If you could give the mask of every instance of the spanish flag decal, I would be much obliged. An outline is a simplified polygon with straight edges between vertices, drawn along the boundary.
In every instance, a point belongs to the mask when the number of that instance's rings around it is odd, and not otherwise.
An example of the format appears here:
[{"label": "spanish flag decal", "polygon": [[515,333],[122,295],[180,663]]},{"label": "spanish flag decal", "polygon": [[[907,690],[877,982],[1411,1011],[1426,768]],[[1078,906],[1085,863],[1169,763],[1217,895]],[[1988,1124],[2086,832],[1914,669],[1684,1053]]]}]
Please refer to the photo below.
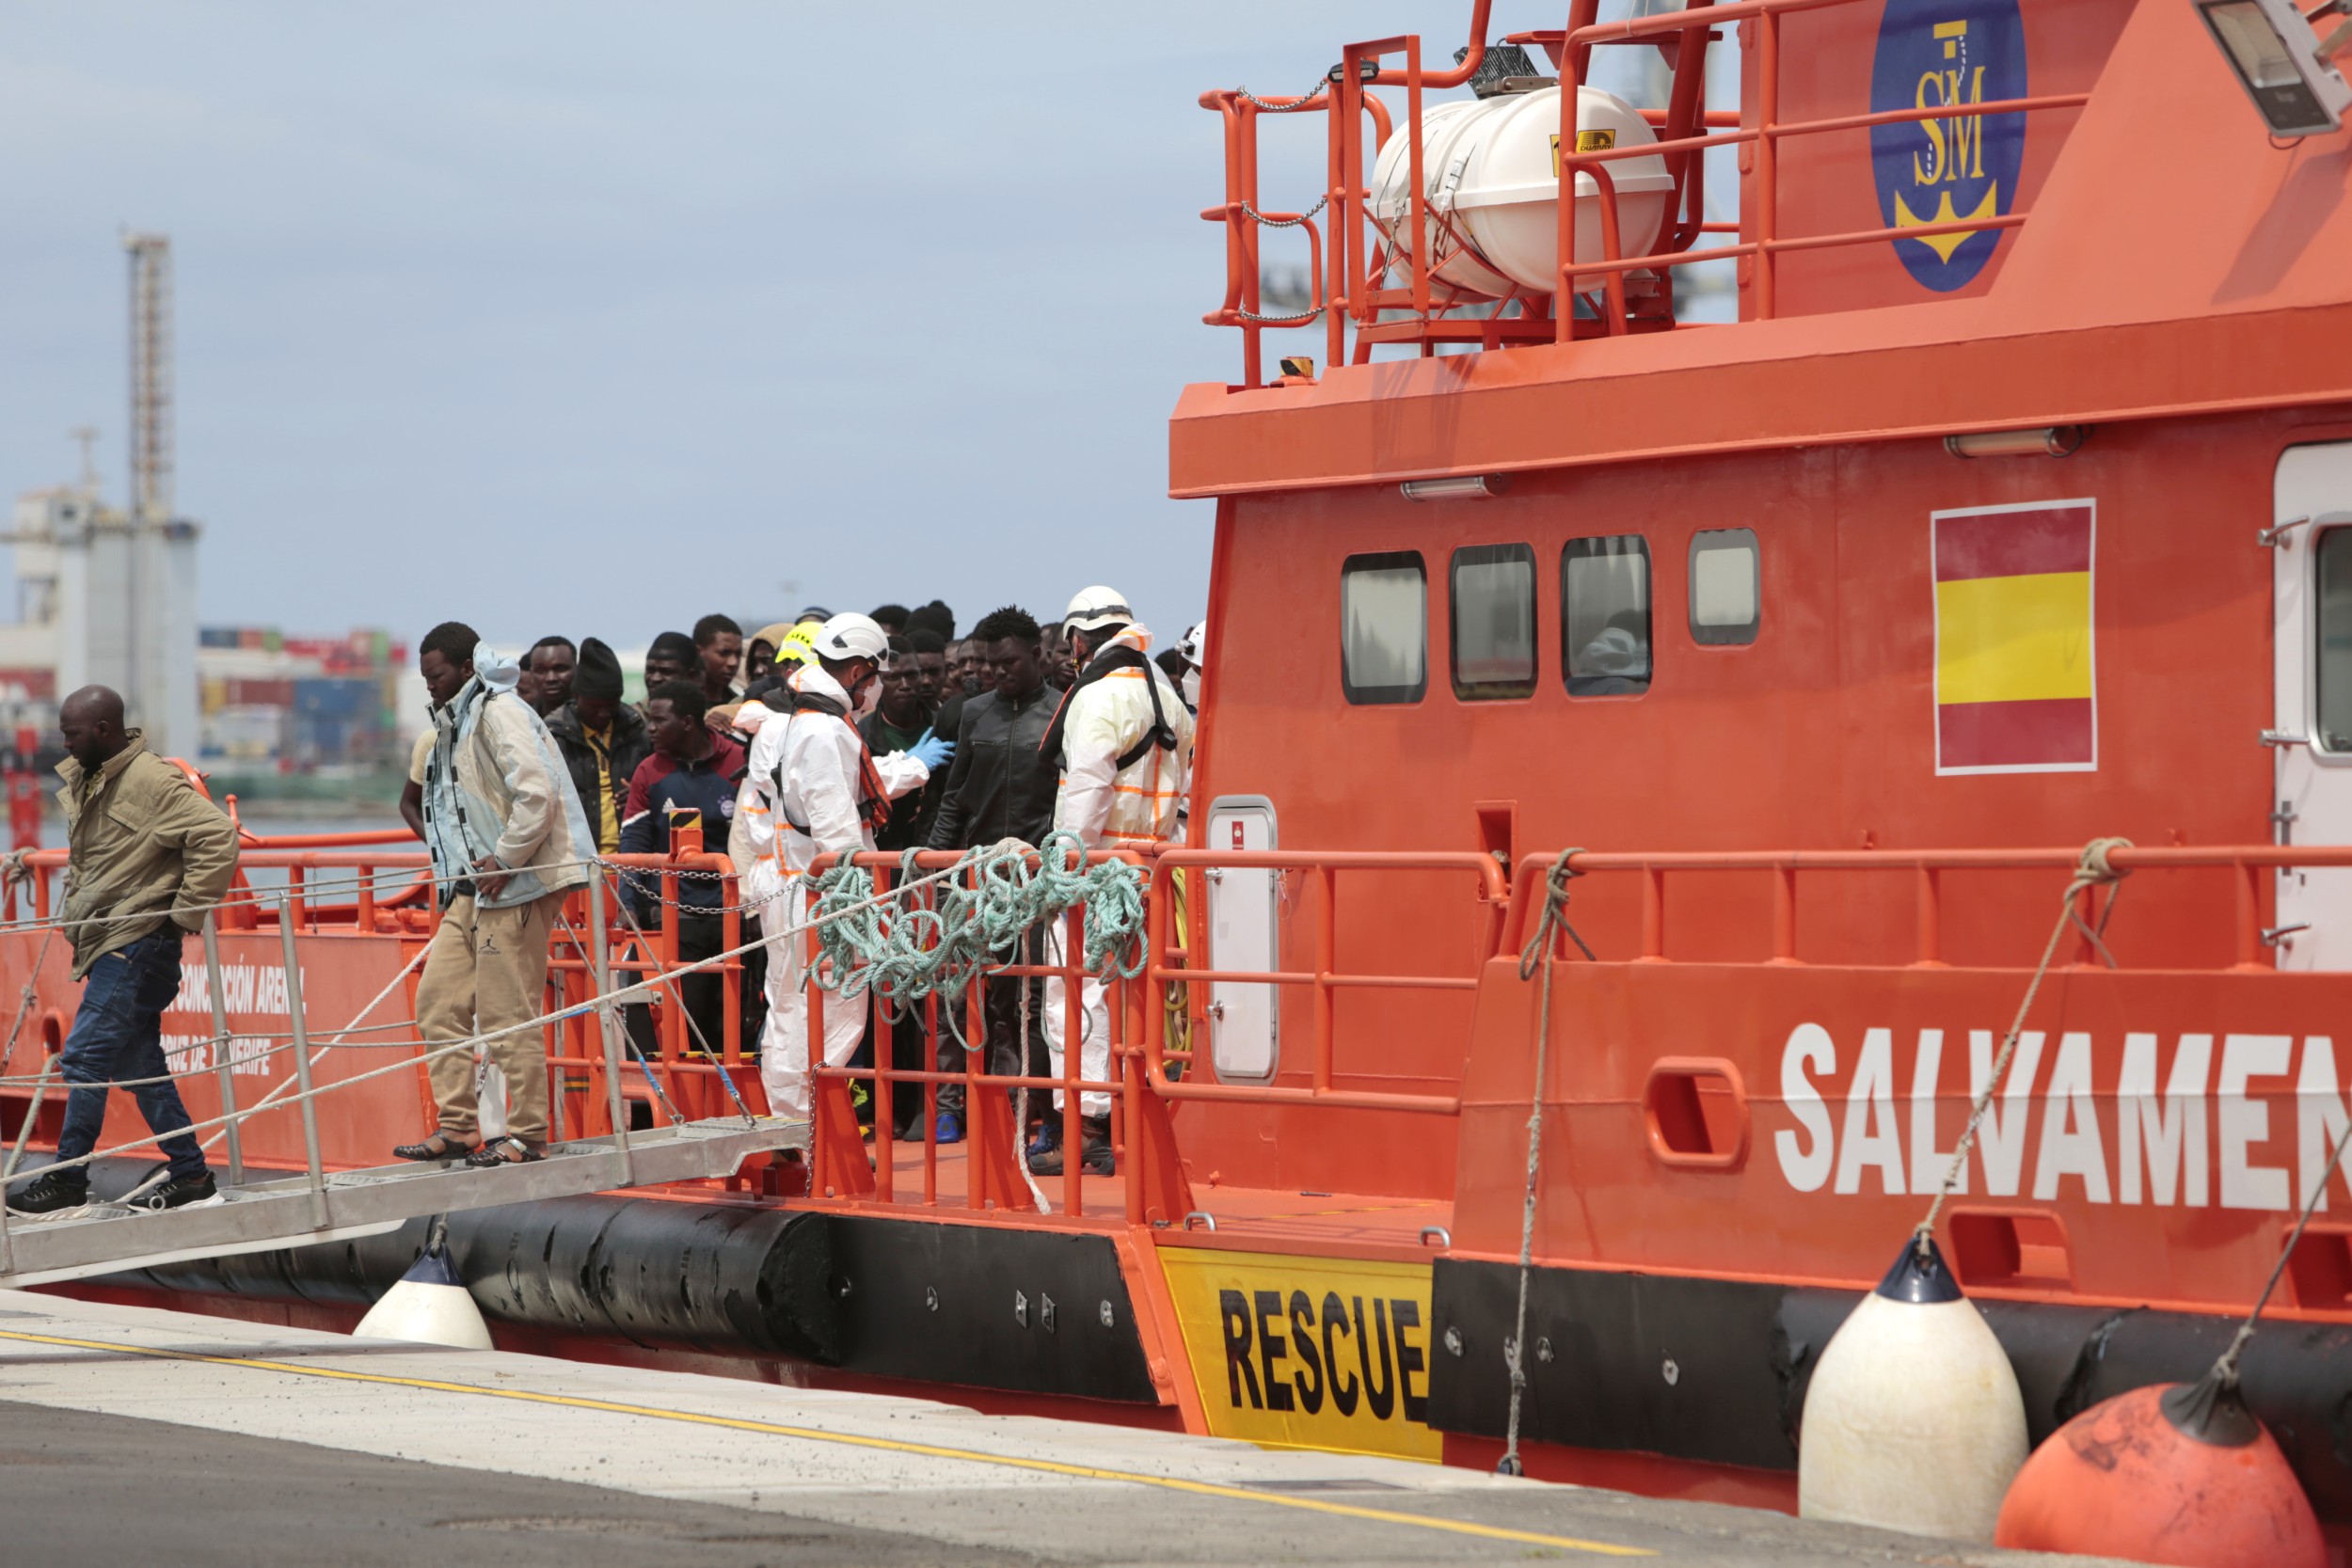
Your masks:
[{"label": "spanish flag decal", "polygon": [[1938,774],[2093,770],[2096,767],[2092,575],[2095,502],[2079,499],[1934,513],[1931,519],[1935,610],[1935,699]]}]

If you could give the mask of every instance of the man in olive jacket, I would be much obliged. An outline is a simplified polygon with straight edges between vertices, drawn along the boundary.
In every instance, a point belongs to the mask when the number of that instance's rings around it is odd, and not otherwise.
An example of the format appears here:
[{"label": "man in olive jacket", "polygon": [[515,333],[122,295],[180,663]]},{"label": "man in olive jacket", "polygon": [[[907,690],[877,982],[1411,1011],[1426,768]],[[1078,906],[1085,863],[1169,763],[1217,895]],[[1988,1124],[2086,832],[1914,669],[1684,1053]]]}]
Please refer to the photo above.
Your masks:
[{"label": "man in olive jacket", "polygon": [[[236,829],[179,768],[147,751],[139,729],[125,729],[122,699],[107,687],[88,686],[70,695],[59,713],[69,756],[57,768],[66,784],[58,794],[69,824],[69,887],[60,918],[72,951],[72,977],[87,983],[59,1062],[70,1089],[56,1156],[64,1162],[91,1153],[103,1128],[110,1081],[163,1079],[169,1069],[160,1044],[160,1016],[179,992],[183,935],[201,928],[207,912],[228,893],[237,859]],[[220,1201],[175,1084],[148,1082],[129,1090],[169,1163],[167,1179],[143,1192],[138,1201],[155,1210]],[[87,1200],[87,1166],[44,1171],[8,1197],[9,1208],[36,1213],[78,1208]]]}]

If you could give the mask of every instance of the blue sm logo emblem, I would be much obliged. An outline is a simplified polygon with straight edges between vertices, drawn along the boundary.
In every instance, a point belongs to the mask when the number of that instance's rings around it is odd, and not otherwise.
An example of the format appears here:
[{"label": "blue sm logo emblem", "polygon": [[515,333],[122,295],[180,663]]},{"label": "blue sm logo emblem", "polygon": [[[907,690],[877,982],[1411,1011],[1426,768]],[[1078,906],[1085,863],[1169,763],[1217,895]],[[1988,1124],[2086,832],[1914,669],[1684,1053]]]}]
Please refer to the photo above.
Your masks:
[{"label": "blue sm logo emblem", "polygon": [[[2017,0],[1887,0],[1880,28],[1872,78],[1872,111],[1954,109],[2027,96],[2026,50]],[[1882,214],[1888,228],[1905,229],[2001,216],[2013,208],[2023,161],[2026,116],[1956,113],[1872,128],[1872,169]],[[1895,252],[1916,281],[1939,293],[1959,289],[1977,277],[1995,251],[2001,230],[1977,230],[1895,240]]]}]

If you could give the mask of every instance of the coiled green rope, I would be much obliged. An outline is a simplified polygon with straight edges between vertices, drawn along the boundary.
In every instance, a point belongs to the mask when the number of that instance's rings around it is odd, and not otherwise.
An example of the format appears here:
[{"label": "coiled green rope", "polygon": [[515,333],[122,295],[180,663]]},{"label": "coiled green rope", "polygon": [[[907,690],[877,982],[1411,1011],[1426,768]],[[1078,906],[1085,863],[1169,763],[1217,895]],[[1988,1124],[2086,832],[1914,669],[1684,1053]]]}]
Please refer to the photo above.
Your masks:
[{"label": "coiled green rope", "polygon": [[[906,898],[874,901],[873,875],[855,864],[841,864],[816,879],[813,912],[826,966],[819,983],[847,998],[876,990],[895,1018],[931,994],[954,1005],[977,975],[1015,960],[1025,932],[1074,908],[1084,909],[1084,971],[1099,977],[1135,978],[1144,967],[1145,877],[1140,867],[1116,859],[1089,866],[1078,837],[1058,830],[1043,840],[1033,864],[1025,846],[1002,845],[968,850],[950,877],[930,884],[937,892],[929,907]],[[901,879],[914,874],[910,850]]]}]

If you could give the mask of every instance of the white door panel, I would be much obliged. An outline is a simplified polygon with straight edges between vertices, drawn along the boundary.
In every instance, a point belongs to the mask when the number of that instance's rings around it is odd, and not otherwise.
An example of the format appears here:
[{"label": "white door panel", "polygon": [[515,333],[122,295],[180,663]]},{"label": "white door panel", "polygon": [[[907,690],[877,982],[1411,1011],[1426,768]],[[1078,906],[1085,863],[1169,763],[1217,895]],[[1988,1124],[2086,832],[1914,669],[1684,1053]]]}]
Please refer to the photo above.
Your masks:
[{"label": "white door panel", "polygon": [[[1280,873],[1266,869],[1210,867],[1201,872],[1206,890],[1208,950],[1206,967],[1216,970],[1266,973],[1280,969],[1278,916]],[[1279,1060],[1279,1005],[1275,986],[1269,983],[1212,981],[1209,1015],[1212,1061],[1217,1080],[1230,1083],[1265,1082],[1273,1078]],[[1204,846],[1210,849],[1262,851],[1279,847],[1273,803],[1261,797],[1223,797],[1211,805]]]},{"label": "white door panel", "polygon": [[[2289,524],[2272,546],[2274,594],[2273,828],[2279,842],[2339,846],[2352,843],[2352,723],[2328,701],[2337,721],[2326,724],[2321,704],[2323,639],[2332,645],[2331,670],[2352,651],[2352,618],[2341,594],[2327,594],[2328,614],[2322,615],[2318,566],[2330,546],[2331,580],[2352,558],[2352,442],[2297,446],[2281,454],[2275,479],[2273,529]],[[2352,971],[2352,868],[2289,868],[2277,877],[2278,966],[2285,971]]]}]

